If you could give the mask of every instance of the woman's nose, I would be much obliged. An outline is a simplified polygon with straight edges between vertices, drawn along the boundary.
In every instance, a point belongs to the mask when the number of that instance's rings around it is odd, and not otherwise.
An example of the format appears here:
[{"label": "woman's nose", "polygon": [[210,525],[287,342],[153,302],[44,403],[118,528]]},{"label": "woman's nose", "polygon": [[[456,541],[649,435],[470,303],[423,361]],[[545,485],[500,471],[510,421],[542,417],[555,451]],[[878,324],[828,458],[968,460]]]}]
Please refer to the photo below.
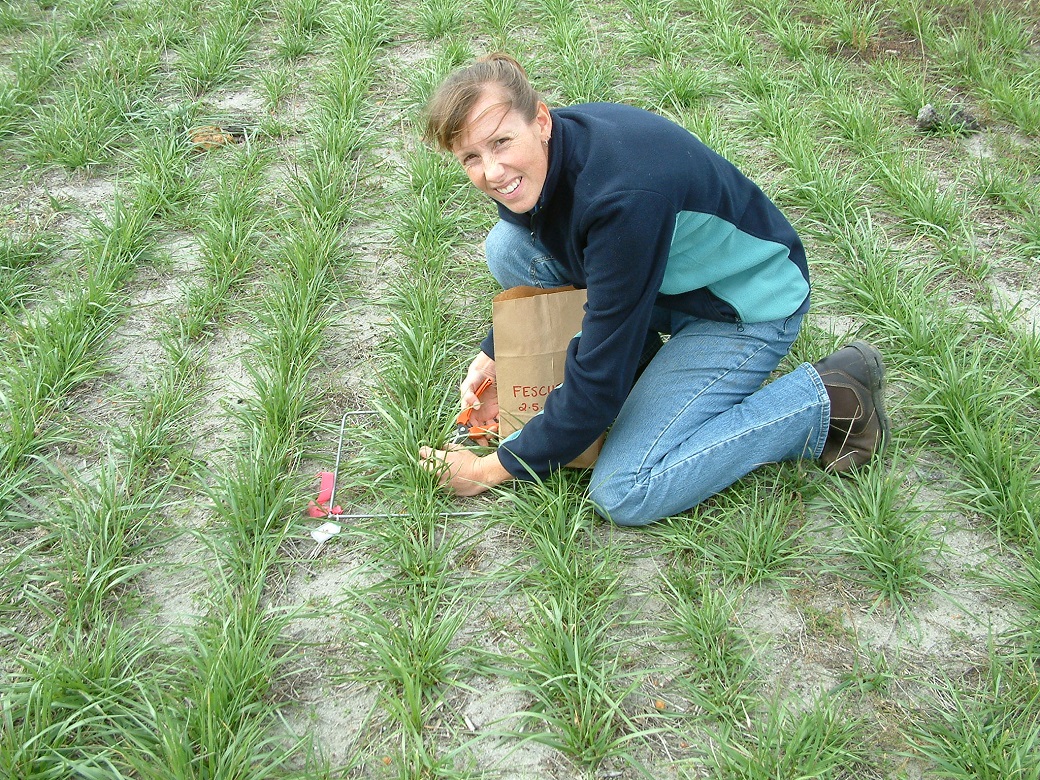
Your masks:
[{"label": "woman's nose", "polygon": [[484,164],[485,178],[492,181],[496,181],[501,176],[504,168],[493,154],[486,159]]}]

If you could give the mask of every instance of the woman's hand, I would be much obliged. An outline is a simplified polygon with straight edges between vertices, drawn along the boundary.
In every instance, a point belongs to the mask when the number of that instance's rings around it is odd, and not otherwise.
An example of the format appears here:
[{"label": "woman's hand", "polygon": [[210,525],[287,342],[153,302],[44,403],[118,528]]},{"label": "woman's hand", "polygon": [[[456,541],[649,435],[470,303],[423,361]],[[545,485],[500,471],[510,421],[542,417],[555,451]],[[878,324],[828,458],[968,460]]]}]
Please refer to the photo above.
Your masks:
[{"label": "woman's hand", "polygon": [[512,478],[500,463],[497,453],[479,456],[471,449],[457,445],[449,445],[447,450],[439,450],[428,447],[422,447],[419,452],[420,462],[426,470],[439,474],[439,484],[447,487],[459,496],[473,496]]},{"label": "woman's hand", "polygon": [[[472,408],[470,420],[474,426],[486,427],[498,421],[499,408],[495,361],[482,352],[472,361],[465,377],[460,386],[460,409]],[[493,383],[478,397],[475,392],[488,378]]]},{"label": "woman's hand", "polygon": [[[474,496],[513,477],[500,463],[497,453],[481,456],[469,448],[459,445],[448,445],[444,450],[425,446],[419,450],[420,462],[427,470],[438,474],[439,483],[461,496]],[[460,404],[462,409],[472,408],[469,423],[473,426],[485,427],[497,422],[499,410],[494,360],[481,351],[471,363],[464,379],[460,385]],[[491,383],[478,397],[476,392],[488,379]],[[486,444],[486,439],[477,441]]]}]

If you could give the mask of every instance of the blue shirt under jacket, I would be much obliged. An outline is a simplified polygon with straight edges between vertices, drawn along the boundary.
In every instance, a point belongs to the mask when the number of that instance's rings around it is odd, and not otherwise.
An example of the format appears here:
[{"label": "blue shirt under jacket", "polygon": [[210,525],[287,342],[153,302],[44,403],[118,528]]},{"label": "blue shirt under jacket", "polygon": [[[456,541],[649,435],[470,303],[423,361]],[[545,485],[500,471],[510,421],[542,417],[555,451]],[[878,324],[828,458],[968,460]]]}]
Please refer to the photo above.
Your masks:
[{"label": "blue shirt under jacket", "polygon": [[[682,127],[658,115],[620,104],[587,104],[553,110],[548,174],[538,204],[530,213],[514,214],[499,204],[500,218],[528,229],[561,265],[573,286],[587,289],[588,300],[580,336],[571,342],[565,368],[566,382],[547,397],[543,411],[498,448],[502,464],[514,477],[544,476],[578,456],[613,422],[630,392],[655,305],[713,320],[755,322],[779,319],[809,310],[809,277],[803,245],[792,226],[758,186]],[[485,353],[494,358],[493,332],[480,345]]]}]

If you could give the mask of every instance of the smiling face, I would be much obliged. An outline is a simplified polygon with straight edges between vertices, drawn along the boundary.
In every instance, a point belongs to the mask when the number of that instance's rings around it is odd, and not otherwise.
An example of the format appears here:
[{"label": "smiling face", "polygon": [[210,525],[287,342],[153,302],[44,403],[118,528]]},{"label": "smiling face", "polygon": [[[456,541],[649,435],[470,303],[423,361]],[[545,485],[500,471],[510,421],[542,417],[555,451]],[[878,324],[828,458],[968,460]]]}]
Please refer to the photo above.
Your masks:
[{"label": "smiling face", "polygon": [[522,213],[532,210],[537,203],[548,172],[548,141],[551,131],[551,117],[545,103],[539,103],[534,119],[529,122],[518,112],[512,109],[499,90],[488,87],[470,111],[461,134],[451,148],[474,185],[514,213]]}]

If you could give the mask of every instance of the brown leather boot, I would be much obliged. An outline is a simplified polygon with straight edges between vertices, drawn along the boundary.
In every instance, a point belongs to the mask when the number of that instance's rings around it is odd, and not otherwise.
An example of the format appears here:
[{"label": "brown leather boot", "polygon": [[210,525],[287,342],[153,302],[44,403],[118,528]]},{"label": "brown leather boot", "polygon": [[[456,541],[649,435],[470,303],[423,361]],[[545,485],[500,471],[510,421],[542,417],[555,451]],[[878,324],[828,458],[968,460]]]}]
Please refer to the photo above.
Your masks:
[{"label": "brown leather boot", "polygon": [[883,398],[885,368],[879,351],[865,341],[856,341],[814,364],[826,388],[831,404],[830,427],[821,457],[821,464],[829,472],[844,472],[866,464],[885,444],[890,436],[890,423],[884,409]]}]

